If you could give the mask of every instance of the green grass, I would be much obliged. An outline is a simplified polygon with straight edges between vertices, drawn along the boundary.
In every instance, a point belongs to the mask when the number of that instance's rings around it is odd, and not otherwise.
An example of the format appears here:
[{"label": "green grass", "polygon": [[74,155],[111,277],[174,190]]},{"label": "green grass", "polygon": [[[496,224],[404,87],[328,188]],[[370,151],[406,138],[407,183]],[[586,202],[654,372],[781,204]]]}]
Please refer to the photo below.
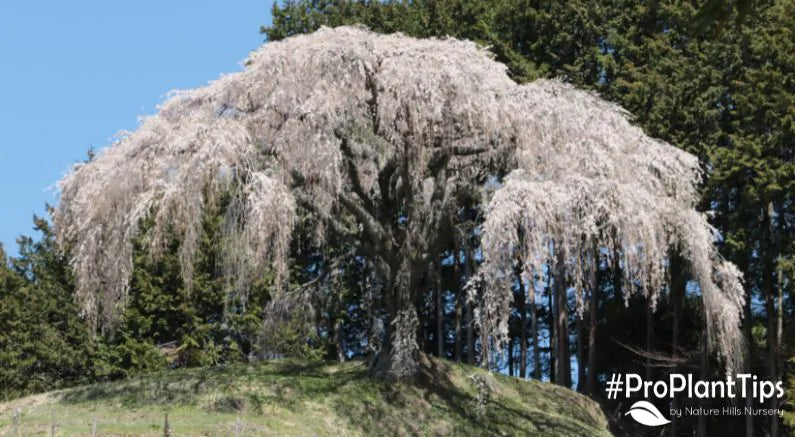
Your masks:
[{"label": "green grass", "polygon": [[[337,363],[284,360],[236,366],[168,371],[115,382],[98,384],[36,395],[0,404],[0,435],[14,435],[13,415],[16,410],[20,412],[18,429],[21,435],[49,435],[54,422],[58,436],[91,435],[92,423],[96,419],[97,435],[137,435],[162,436],[166,412],[174,436],[393,436],[483,436],[498,435],[607,436],[607,420],[595,403],[572,391],[551,384],[518,380],[457,363],[425,358],[416,384],[397,384],[368,377],[367,367],[361,362]],[[478,390],[473,375],[484,380],[488,399],[479,409],[476,401]]]}]

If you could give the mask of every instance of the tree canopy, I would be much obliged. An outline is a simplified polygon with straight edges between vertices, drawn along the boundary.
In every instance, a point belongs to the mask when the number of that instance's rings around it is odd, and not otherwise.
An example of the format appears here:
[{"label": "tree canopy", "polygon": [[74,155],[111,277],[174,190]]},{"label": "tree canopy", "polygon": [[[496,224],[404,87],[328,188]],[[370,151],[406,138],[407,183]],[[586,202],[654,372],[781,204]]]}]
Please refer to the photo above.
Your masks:
[{"label": "tree canopy", "polygon": [[[474,43],[449,39],[415,39],[398,34],[385,36],[354,27],[338,27],[267,44],[250,55],[244,71],[224,76],[203,88],[176,93],[135,130],[88,162],[76,166],[60,183],[60,201],[54,217],[58,240],[71,256],[77,283],[77,294],[85,314],[100,325],[114,323],[129,290],[134,239],[142,232],[141,221],[151,217],[152,225],[143,236],[152,257],[162,254],[170,234],[181,240],[179,255],[183,277],[191,278],[204,214],[228,195],[223,227],[222,262],[230,293],[244,293],[263,270],[271,270],[276,283],[268,317],[282,317],[290,302],[303,296],[286,286],[290,245],[295,238],[307,238],[321,248],[332,238],[342,240],[377,274],[384,318],[383,344],[376,367],[384,376],[401,377],[414,373],[418,353],[416,300],[465,205],[484,205],[482,265],[469,281],[470,299],[478,305],[476,324],[499,345],[506,339],[514,259],[519,257],[525,277],[539,272],[545,262],[553,259],[559,281],[582,290],[585,255],[595,247],[611,254],[610,262],[622,265],[627,295],[637,291],[652,298],[665,282],[671,249],[688,259],[702,291],[710,336],[730,370],[736,368],[743,349],[739,327],[744,299],[739,270],[721,259],[714,246],[715,232],[697,209],[698,158],[649,136],[630,124],[624,111],[590,93],[547,79],[520,86],[508,77],[505,68]],[[298,219],[311,217],[316,228],[302,236],[293,232]]]}]

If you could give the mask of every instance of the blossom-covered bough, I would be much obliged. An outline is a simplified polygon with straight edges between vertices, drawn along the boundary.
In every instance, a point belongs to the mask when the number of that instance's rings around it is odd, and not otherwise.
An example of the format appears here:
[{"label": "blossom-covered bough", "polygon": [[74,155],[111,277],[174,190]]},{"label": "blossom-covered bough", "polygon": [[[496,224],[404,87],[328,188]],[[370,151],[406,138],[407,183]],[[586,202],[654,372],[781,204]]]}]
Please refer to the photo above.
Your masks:
[{"label": "blossom-covered bough", "polygon": [[58,240],[71,258],[84,315],[96,326],[113,324],[124,305],[132,267],[133,240],[142,232],[141,221],[149,216],[154,222],[144,236],[153,257],[160,254],[172,236],[178,237],[182,273],[190,278],[204,214],[226,198],[223,258],[231,292],[244,292],[258,274],[270,269],[276,279],[274,301],[290,298],[285,286],[290,248],[297,216],[308,213],[319,225],[313,236],[320,245],[330,237],[348,242],[372,267],[380,283],[386,329],[375,367],[383,375],[400,378],[416,371],[418,317],[414,303],[464,204],[481,203],[486,213],[482,228],[482,262],[470,288],[478,297],[477,324],[499,345],[506,335],[514,267],[518,258],[525,279],[538,274],[550,259],[579,296],[583,291],[584,260],[595,248],[623,267],[627,293],[641,292],[654,298],[665,286],[669,252],[676,249],[688,261],[703,296],[710,337],[729,369],[735,368],[742,344],[738,329],[743,299],[739,270],[721,260],[713,244],[715,236],[704,215],[695,211],[699,170],[697,158],[648,136],[628,122],[625,112],[593,95],[556,81],[542,80],[523,86],[513,82],[487,52],[470,42],[375,34],[361,28],[339,27],[267,44],[250,55],[243,72],[227,75],[202,88],[176,93],[136,129],[87,163],[78,165],[60,181],[60,200],[54,216]]}]

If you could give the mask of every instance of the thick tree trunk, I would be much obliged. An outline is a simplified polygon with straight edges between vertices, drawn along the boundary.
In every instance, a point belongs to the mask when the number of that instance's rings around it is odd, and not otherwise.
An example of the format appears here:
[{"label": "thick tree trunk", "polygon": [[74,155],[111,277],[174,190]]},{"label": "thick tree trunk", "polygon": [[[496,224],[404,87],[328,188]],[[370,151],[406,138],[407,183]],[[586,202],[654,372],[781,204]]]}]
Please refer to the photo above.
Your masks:
[{"label": "thick tree trunk", "polygon": [[568,330],[568,310],[567,291],[563,251],[556,248],[556,269],[555,284],[557,304],[557,313],[556,317],[557,323],[557,361],[556,382],[560,385],[570,388],[571,384],[570,359],[569,339]]},{"label": "thick tree trunk", "polygon": [[588,340],[588,353],[587,374],[586,393],[593,397],[596,393],[596,379],[597,373],[596,365],[597,351],[596,340],[597,320],[599,285],[599,255],[598,248],[595,247],[592,254],[591,278],[588,315],[589,319]]},{"label": "thick tree trunk", "polygon": [[525,379],[526,377],[527,361],[527,316],[526,301],[527,297],[526,292],[525,285],[522,279],[520,268],[517,273],[517,277],[519,284],[519,293],[517,297],[517,308],[520,317],[519,336],[520,347],[519,348],[519,360],[518,365],[520,378]]},{"label": "thick tree trunk", "polygon": [[[412,293],[412,289],[418,289],[419,283],[422,278],[422,269],[417,265],[404,262],[402,264],[389,266],[388,270],[390,279],[387,287],[386,306],[387,320],[383,345],[376,359],[374,369],[376,376],[392,380],[412,378],[417,373],[419,346],[418,348],[419,326],[418,315]],[[396,344],[402,344],[401,349],[395,348]],[[403,278],[401,282],[397,280]]]},{"label": "thick tree trunk", "polygon": [[394,286],[393,283],[387,287],[388,294],[385,296],[386,310],[386,320],[384,328],[384,337],[380,349],[377,353],[373,365],[373,369],[377,377],[387,377],[390,375],[393,361],[394,348],[392,347],[394,332],[393,322],[397,314],[396,303],[391,291]]}]

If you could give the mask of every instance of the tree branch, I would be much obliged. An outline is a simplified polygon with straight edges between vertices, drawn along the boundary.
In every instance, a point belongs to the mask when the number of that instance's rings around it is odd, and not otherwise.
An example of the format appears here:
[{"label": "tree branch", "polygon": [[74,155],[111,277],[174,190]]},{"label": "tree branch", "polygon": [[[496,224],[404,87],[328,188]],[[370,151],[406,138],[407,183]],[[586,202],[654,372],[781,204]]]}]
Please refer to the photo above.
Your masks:
[{"label": "tree branch", "polygon": [[355,194],[345,193],[344,192],[339,194],[340,203],[362,224],[371,241],[376,252],[388,252],[392,245],[387,232],[382,225],[378,222],[374,216],[369,213],[361,203],[360,199]]}]

